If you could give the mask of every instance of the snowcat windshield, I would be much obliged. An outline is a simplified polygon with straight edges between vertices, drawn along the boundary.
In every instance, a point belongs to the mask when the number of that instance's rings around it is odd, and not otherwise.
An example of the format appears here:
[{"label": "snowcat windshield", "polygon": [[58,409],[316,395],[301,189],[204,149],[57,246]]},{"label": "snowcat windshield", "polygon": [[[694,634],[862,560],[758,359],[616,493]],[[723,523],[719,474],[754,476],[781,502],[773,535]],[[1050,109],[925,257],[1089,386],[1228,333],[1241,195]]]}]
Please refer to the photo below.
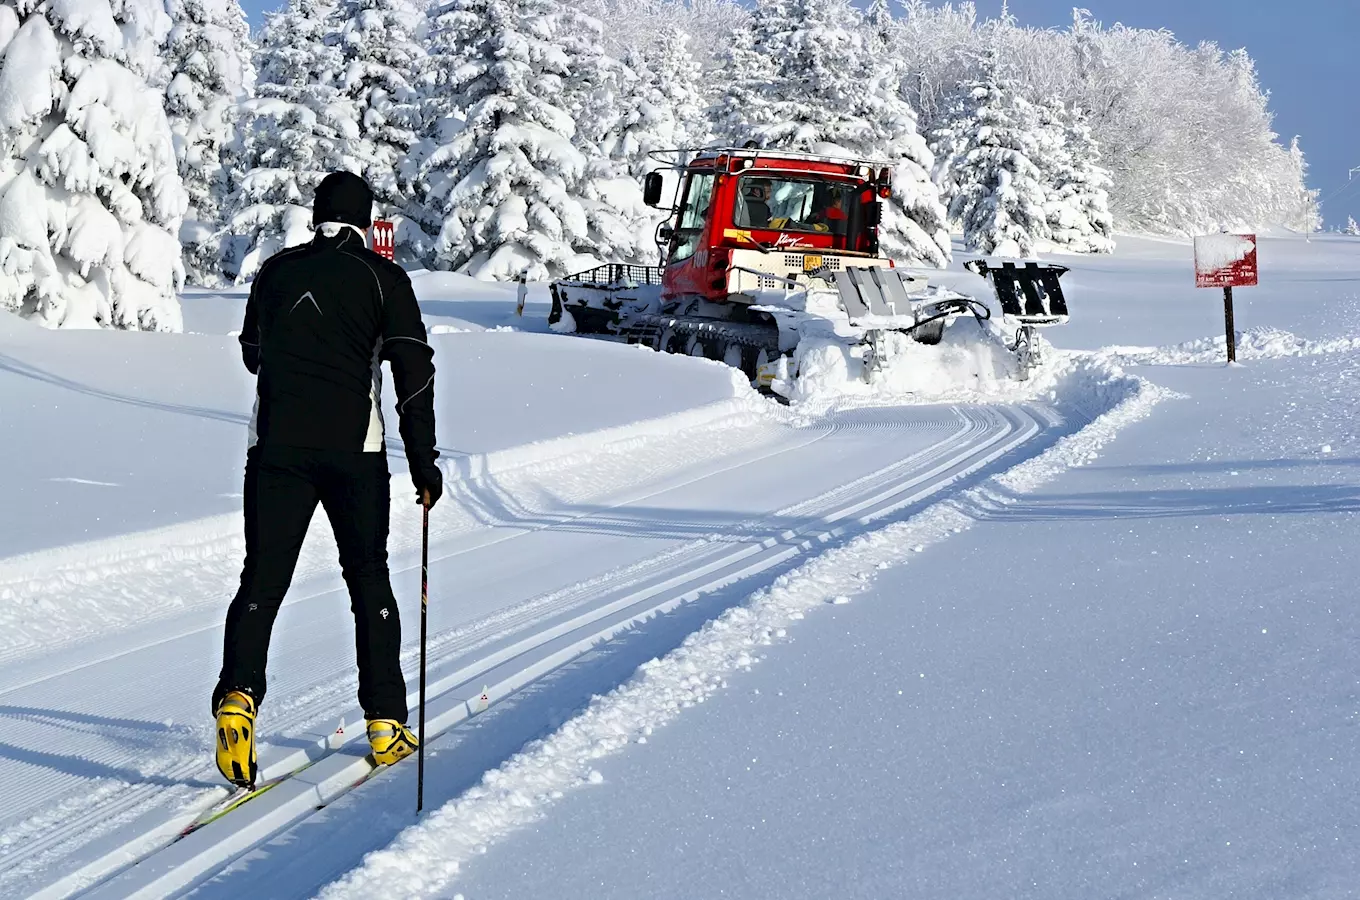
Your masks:
[{"label": "snowcat windshield", "polygon": [[834,249],[866,251],[873,243],[864,212],[865,203],[872,202],[872,193],[866,185],[831,179],[772,177],[761,174],[749,174],[741,176],[734,214],[734,225],[740,228],[796,233],[831,235]]}]

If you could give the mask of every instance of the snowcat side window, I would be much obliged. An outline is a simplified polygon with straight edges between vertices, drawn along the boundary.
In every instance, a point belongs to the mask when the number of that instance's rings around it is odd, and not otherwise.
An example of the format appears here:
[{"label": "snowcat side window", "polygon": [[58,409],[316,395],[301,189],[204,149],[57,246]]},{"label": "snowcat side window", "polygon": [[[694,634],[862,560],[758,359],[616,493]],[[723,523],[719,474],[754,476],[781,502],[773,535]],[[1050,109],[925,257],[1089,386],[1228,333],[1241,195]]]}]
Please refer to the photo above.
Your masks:
[{"label": "snowcat side window", "polygon": [[715,177],[713,173],[695,173],[690,176],[680,213],[674,248],[669,261],[673,263],[688,259],[696,252],[709,209]]}]

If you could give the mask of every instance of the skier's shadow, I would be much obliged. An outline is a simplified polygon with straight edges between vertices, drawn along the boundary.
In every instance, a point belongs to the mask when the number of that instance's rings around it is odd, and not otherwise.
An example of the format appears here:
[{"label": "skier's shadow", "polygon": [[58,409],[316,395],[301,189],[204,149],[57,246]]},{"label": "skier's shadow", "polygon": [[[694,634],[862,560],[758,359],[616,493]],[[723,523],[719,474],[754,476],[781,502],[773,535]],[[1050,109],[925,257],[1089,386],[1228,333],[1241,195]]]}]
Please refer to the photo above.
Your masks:
[{"label": "skier's shadow", "polygon": [[[41,726],[107,736],[112,728],[122,733],[114,741],[136,745],[163,747],[167,735],[183,741],[201,755],[200,739],[186,726],[176,726],[158,722],[113,718],[66,711],[28,707],[0,706],[0,718],[16,719]],[[88,758],[41,751],[29,746],[20,746],[0,741],[0,758],[6,759],[88,779],[113,779],[132,785],[152,785],[162,787],[184,786],[195,788],[217,788],[221,785],[190,778],[177,778],[164,775],[150,774]]]}]

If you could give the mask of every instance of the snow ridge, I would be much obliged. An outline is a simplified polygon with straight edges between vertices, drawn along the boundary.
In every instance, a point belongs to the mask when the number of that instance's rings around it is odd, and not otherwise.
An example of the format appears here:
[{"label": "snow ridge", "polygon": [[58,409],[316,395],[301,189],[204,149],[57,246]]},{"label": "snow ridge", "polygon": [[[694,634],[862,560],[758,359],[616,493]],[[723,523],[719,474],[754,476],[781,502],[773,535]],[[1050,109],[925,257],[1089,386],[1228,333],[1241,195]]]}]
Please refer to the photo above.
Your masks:
[{"label": "snow ridge", "polygon": [[[178,525],[0,560],[0,661],[45,651],[95,635],[177,613],[196,605],[220,602],[234,591],[243,549],[239,514],[225,514]],[[490,453],[448,458],[440,461],[451,483],[506,478],[501,488],[534,503],[546,483],[565,494],[597,493],[625,486],[618,483],[628,469],[617,465],[618,458],[655,453],[655,458],[701,458],[715,428],[726,433],[764,421],[773,411],[747,390],[743,395],[677,414],[610,429],[524,445]],[[335,550],[329,525],[318,515],[305,541],[294,584],[333,570]],[[430,532],[433,540],[445,539],[478,526],[480,510],[447,505]],[[415,516],[393,518],[392,553],[418,547],[419,533]],[[410,494],[409,482],[400,474],[393,479],[393,508]]]},{"label": "snow ridge", "polygon": [[486,773],[481,783],[398,836],[391,846],[368,855],[357,869],[325,888],[322,898],[370,897],[376,888],[416,896],[446,896],[464,861],[480,855],[485,845],[537,819],[567,791],[604,780],[594,763],[635,743],[645,743],[654,730],[727,685],[727,676],[749,668],[761,658],[761,649],[785,638],[789,627],[823,604],[844,602],[868,588],[874,571],[904,564],[917,552],[965,529],[1016,494],[1034,490],[1064,470],[1087,463],[1124,427],[1147,416],[1168,393],[1144,380],[1128,376],[1107,361],[1070,355],[1054,366],[1055,383],[1062,394],[1075,394],[1076,405],[1063,411],[1083,420],[1090,404],[1107,404],[1093,420],[1034,458],[953,499],[942,501],[905,521],[874,531],[813,559],[751,596],[745,605],[730,610],[695,633],[672,653],[643,665],[629,681],[594,701],[553,735],[532,743],[498,769]]},{"label": "snow ridge", "polygon": [[[1288,331],[1270,327],[1255,327],[1237,334],[1237,355],[1240,360],[1256,360],[1314,356],[1350,352],[1360,349],[1360,337],[1346,337],[1316,340],[1302,338]],[[1116,365],[1177,365],[1222,363],[1226,358],[1226,337],[1221,335],[1199,339],[1165,347],[1111,347],[1098,352]]]}]

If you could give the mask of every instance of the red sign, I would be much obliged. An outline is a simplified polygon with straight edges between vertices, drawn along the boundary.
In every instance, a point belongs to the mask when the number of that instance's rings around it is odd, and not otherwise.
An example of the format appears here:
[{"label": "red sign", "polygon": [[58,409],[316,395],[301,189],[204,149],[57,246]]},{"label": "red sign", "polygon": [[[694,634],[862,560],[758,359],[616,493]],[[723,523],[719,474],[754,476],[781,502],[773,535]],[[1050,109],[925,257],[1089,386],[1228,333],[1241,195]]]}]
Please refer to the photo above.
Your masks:
[{"label": "red sign", "polygon": [[387,220],[377,220],[372,223],[371,234],[372,250],[390,260],[394,259],[395,251],[395,236],[394,223]]},{"label": "red sign", "polygon": [[1202,288],[1218,288],[1258,285],[1257,242],[1255,234],[1215,234],[1196,236],[1195,244],[1196,286]]}]

